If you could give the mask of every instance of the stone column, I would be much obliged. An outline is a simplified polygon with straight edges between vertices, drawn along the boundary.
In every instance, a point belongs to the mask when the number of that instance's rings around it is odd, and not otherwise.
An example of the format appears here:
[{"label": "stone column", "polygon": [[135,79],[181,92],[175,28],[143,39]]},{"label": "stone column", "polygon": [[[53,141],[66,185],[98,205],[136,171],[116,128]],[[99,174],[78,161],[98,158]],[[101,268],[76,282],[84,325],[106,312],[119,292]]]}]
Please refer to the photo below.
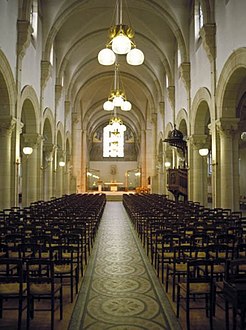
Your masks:
[{"label": "stone column", "polygon": [[11,205],[14,206],[19,206],[19,196],[21,179],[20,162],[21,158],[20,153],[20,138],[22,131],[23,124],[19,121],[16,121],[13,132],[12,133],[12,142],[11,149],[12,147],[11,153],[14,165],[16,166],[12,168],[11,177]]},{"label": "stone column", "polygon": [[87,158],[88,152],[88,148],[87,146],[88,142],[87,135],[87,131],[83,129],[81,139],[82,137],[82,163],[80,166],[80,174],[81,172],[80,181],[80,192],[84,192],[88,189],[87,184],[87,166],[89,166]]},{"label": "stone column", "polygon": [[44,155],[43,160],[43,168],[42,166],[43,172],[43,177],[44,195],[44,200],[50,200],[53,195],[53,165],[54,159],[53,155],[55,146],[51,143],[48,143],[44,145],[43,150]]},{"label": "stone column", "polygon": [[141,131],[141,135],[140,137],[141,141],[140,148],[140,156],[141,154],[140,164],[142,172],[141,173],[141,186],[147,185],[148,181],[146,177],[146,151],[147,153],[146,146],[146,134],[145,130],[142,129]]},{"label": "stone column", "polygon": [[8,208],[12,206],[11,203],[11,169],[13,169],[15,161],[11,162],[11,138],[13,130],[15,126],[15,120],[10,116],[0,117],[0,153],[1,157],[0,176],[0,209]]},{"label": "stone column", "polygon": [[193,182],[190,183],[193,185],[193,194],[191,197],[192,201],[201,203],[201,205],[207,206],[207,199],[208,195],[207,188],[207,165],[206,158],[201,156],[199,153],[199,149],[204,148],[204,146],[207,141],[207,135],[194,135],[190,137],[190,143],[192,146],[192,151],[193,155],[192,159],[192,163],[190,167],[190,172],[192,172],[192,176]]},{"label": "stone column", "polygon": [[70,154],[66,154],[66,164],[64,168],[63,167],[64,171],[63,173],[64,177],[64,184],[65,184],[64,188],[63,193],[68,194],[70,194],[71,178],[71,170],[70,161],[71,157]]},{"label": "stone column", "polygon": [[235,134],[233,144],[233,168],[235,169],[233,173],[233,177],[234,189],[234,209],[235,211],[239,211],[240,209],[240,194],[239,169],[239,145],[240,135],[238,130]]},{"label": "stone column", "polygon": [[33,151],[31,155],[24,155],[23,153],[22,160],[22,167],[23,171],[22,176],[22,206],[29,206],[31,202],[37,201],[40,195],[38,181],[39,183],[38,176],[39,156],[38,149],[40,142],[40,135],[35,133],[33,134],[23,134],[22,136],[23,142],[23,146],[28,146],[33,148]]},{"label": "stone column", "polygon": [[66,165],[64,166],[60,166],[60,161],[64,161],[65,163],[65,156],[64,158],[65,153],[63,150],[59,150],[57,153],[57,157],[56,172],[56,196],[59,197],[60,197],[65,193],[64,188],[64,169]]},{"label": "stone column", "polygon": [[[236,169],[235,167],[234,156],[234,148],[235,132],[237,131],[239,119],[235,118],[221,118],[220,120],[216,121],[217,129],[219,133],[220,141],[220,165],[221,171],[220,182],[221,204],[221,208],[231,208],[233,211],[236,207],[234,200],[235,193],[238,197],[238,186],[237,188],[234,181],[234,176],[239,174],[238,164]],[[238,151],[236,156],[238,157]],[[237,165],[238,163],[238,158],[237,159]]]}]

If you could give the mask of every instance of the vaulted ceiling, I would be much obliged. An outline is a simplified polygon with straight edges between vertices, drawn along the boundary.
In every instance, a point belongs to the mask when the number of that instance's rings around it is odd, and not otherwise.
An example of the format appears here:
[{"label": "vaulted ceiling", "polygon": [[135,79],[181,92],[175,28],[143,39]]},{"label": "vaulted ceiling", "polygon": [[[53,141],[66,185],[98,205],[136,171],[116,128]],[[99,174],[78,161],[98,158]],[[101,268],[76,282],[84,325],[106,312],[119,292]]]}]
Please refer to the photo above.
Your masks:
[{"label": "vaulted ceiling", "polygon": [[[102,105],[106,101],[112,86],[114,74],[114,66],[103,66],[98,63],[97,56],[99,51],[105,47],[110,26],[114,23],[114,16],[116,0],[42,0],[43,36],[45,46],[44,57],[48,58],[52,43],[56,55],[57,77],[57,84],[60,84],[63,76],[67,93],[66,98],[71,102],[73,110],[81,120],[83,128],[91,133],[101,124],[108,121],[110,116],[108,112],[103,110]],[[174,81],[174,57],[179,46],[182,61],[188,62],[187,40],[188,40],[189,21],[191,14],[191,0],[123,0],[123,23],[131,26],[135,32],[135,40],[137,47],[142,50],[145,56],[144,64],[137,66],[132,66],[126,63],[125,54],[118,57],[120,68],[120,74],[128,100],[132,103],[133,107],[129,112],[118,111],[118,114],[133,130],[137,134],[143,129],[150,118],[152,113],[157,111],[159,104],[163,100],[165,92],[165,77],[167,73],[170,84]]]}]

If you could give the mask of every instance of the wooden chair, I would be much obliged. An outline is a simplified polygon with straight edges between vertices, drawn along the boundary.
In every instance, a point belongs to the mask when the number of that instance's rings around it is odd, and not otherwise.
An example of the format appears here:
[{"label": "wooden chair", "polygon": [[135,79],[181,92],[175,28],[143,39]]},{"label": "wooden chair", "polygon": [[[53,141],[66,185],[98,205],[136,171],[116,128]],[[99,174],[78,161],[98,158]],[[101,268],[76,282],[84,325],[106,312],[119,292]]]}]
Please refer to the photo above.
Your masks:
[{"label": "wooden chair", "polygon": [[[54,263],[52,260],[42,259],[38,259],[34,258],[27,261],[27,329],[31,328],[30,327],[30,319],[33,319],[36,311],[43,311],[45,312],[50,311],[51,315],[51,329],[54,330],[55,301],[59,301],[60,313],[60,321],[63,317],[63,296],[62,285],[59,283],[55,283],[54,270]],[[48,304],[43,305],[39,304],[42,299],[48,301]]]},{"label": "wooden chair", "polygon": [[166,266],[166,292],[168,292],[169,284],[169,279],[171,276],[172,280],[172,298],[175,302],[175,298],[177,281],[179,282],[181,278],[185,278],[187,274],[187,261],[193,258],[194,257],[195,259],[194,251],[194,247],[189,245],[182,245],[174,248],[174,254],[172,262],[168,263]]},{"label": "wooden chair", "polygon": [[238,258],[240,259],[227,260],[226,265],[224,285],[223,290],[225,301],[225,310],[226,330],[229,330],[229,309],[231,305],[232,311],[233,329],[237,329],[237,316],[241,317],[240,318],[240,329],[242,330],[246,328],[246,276],[246,258]]},{"label": "wooden chair", "polygon": [[[213,263],[213,260],[200,259],[195,260],[187,260],[187,270],[186,277],[179,282],[177,288],[177,318],[180,314],[180,310],[181,300],[182,298],[185,302],[186,318],[187,330],[191,329],[190,328],[190,313],[192,309],[206,309],[206,316],[209,316],[210,324],[210,328],[213,329],[214,293]],[[197,304],[202,300],[203,300],[204,304]],[[203,268],[203,272],[199,271],[201,266]]]},{"label": "wooden chair", "polygon": [[54,261],[54,277],[60,279],[61,285],[67,285],[66,280],[69,280],[71,302],[73,302],[74,286],[75,283],[75,287],[76,293],[78,293],[79,273],[79,250],[77,246],[69,245],[57,245],[52,248],[52,254],[55,256]]},{"label": "wooden chair", "polygon": [[[3,318],[3,310],[18,310],[18,329],[21,329],[22,319],[22,313],[25,307],[23,303],[26,296],[26,285],[23,281],[23,276],[22,261],[18,259],[10,258],[0,258],[0,318]],[[5,303],[10,300],[19,302],[17,307],[13,304],[9,305]]]}]

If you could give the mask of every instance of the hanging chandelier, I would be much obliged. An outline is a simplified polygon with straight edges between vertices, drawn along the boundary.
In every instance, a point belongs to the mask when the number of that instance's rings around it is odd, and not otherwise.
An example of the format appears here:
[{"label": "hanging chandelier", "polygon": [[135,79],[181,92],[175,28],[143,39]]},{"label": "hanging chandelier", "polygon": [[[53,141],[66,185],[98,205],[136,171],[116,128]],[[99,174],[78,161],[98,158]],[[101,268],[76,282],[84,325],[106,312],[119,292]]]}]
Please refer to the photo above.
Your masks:
[{"label": "hanging chandelier", "polygon": [[103,109],[107,111],[113,111],[115,107],[119,107],[124,111],[130,111],[132,107],[131,102],[127,101],[122,82],[120,80],[119,73],[118,64],[115,64],[114,77],[114,84],[113,88],[110,92],[108,99],[103,105]]},{"label": "hanging chandelier", "polygon": [[133,65],[141,65],[144,61],[144,55],[141,50],[136,48],[136,45],[133,38],[135,34],[133,29],[129,26],[122,23],[122,0],[116,0],[116,6],[115,25],[111,26],[109,30],[108,36],[108,40],[106,44],[106,48],[102,49],[98,54],[98,60],[100,64],[105,65],[111,65],[115,63],[116,59],[116,54],[122,55],[126,54],[126,60],[128,64]]}]

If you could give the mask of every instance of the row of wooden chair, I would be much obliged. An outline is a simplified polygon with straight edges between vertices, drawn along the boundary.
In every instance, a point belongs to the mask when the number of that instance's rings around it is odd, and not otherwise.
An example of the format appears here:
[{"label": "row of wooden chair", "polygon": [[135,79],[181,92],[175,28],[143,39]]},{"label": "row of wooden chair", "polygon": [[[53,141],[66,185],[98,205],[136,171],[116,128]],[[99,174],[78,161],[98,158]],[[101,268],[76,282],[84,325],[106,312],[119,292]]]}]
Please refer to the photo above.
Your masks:
[{"label": "row of wooden chair", "polygon": [[[59,301],[60,309],[60,319],[62,319],[63,309],[63,287],[68,285],[70,289],[70,299],[73,303],[74,292],[78,293],[79,280],[82,275],[93,245],[97,230],[106,201],[105,194],[91,195],[84,194],[67,196],[47,202],[38,202],[24,210],[15,208],[10,211],[4,211],[4,216],[0,221],[0,318],[3,317],[3,311],[14,306],[8,301],[12,298],[18,299],[18,329],[21,329],[23,309],[27,307],[27,329],[30,325],[30,321],[34,316],[34,312],[40,309],[39,300],[48,300],[50,306],[47,310],[51,312],[51,329],[54,329],[54,321],[55,301]],[[40,310],[46,310],[48,304],[42,304]]]},{"label": "row of wooden chair", "polygon": [[[189,202],[185,204],[168,200],[165,195],[123,195],[123,203],[136,230],[157,273],[168,292],[171,281],[172,286],[172,299],[176,302],[178,318],[180,311],[180,301],[184,298],[186,310],[187,329],[190,329],[190,310],[201,306],[195,296],[202,296],[205,300],[206,315],[210,317],[210,325],[212,329],[216,303],[216,296],[224,295],[223,283],[226,277],[226,266],[229,261],[241,259],[242,264],[246,258],[245,219],[240,212],[233,212],[229,209],[207,209],[196,203]],[[240,268],[241,281],[246,281],[246,265]],[[205,280],[207,284],[200,285]],[[226,326],[229,324],[227,319]]]},{"label": "row of wooden chair", "polygon": [[[21,259],[9,258],[0,258],[0,294],[1,318],[3,315],[3,310],[11,310],[18,309],[18,329],[21,329],[22,323],[22,315],[24,310],[27,309],[26,324],[26,328],[30,329],[30,321],[34,316],[34,311],[51,311],[51,329],[54,329],[55,301],[58,300],[60,307],[60,321],[63,317],[63,286],[55,281],[54,270],[55,266],[53,261],[45,259],[34,259],[30,258],[24,265]],[[36,306],[35,304],[35,300],[40,301],[44,299],[49,301],[49,308],[47,304]],[[10,300],[18,300],[18,304],[15,308],[14,303],[10,305],[8,304]],[[4,304],[8,305],[5,308]]]}]

